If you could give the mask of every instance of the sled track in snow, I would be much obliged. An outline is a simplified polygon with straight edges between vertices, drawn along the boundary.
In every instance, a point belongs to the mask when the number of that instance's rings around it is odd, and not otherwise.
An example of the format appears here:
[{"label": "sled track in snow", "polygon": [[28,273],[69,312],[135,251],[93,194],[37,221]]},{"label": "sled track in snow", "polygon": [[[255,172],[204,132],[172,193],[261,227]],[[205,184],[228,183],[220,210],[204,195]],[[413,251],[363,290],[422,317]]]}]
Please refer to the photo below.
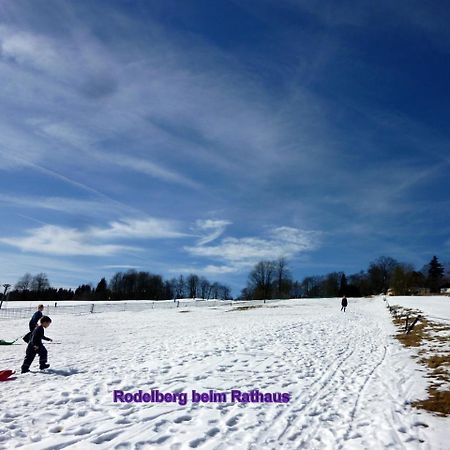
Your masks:
[{"label": "sled track in snow", "polygon": [[[279,410],[269,425],[265,425],[259,434],[257,439],[250,448],[255,450],[262,447],[273,448],[288,448],[317,449],[324,448],[321,443],[321,436],[326,428],[334,442],[333,448],[344,449],[349,441],[363,437],[358,430],[359,425],[356,421],[364,393],[376,372],[385,361],[387,353],[387,344],[377,339],[379,332],[376,327],[369,329],[352,324],[349,329],[344,322],[335,332],[336,339],[344,344],[346,348],[336,349],[335,361],[327,366],[321,376],[302,389],[296,397],[292,398],[288,408]],[[339,401],[334,401],[335,397],[353,405],[346,414],[341,414],[338,407]],[[360,360],[368,350],[377,357],[376,363],[370,358],[361,365]],[[392,429],[396,436],[397,448],[401,449],[406,448],[392,423]],[[329,319],[324,319],[323,323],[314,323],[319,330],[330,327]],[[362,320],[366,319],[361,315],[355,315],[351,319]],[[317,343],[316,350],[320,350],[321,344]],[[301,328],[303,323],[293,328]],[[358,372],[357,376],[353,377],[354,372]]]},{"label": "sled track in snow", "polygon": [[[387,351],[387,347],[388,346],[384,345],[384,349],[382,357],[380,360],[367,375],[358,392],[354,406],[350,414],[350,419],[348,428],[343,438],[343,441],[341,441],[338,448],[343,450],[344,446],[344,442],[350,438],[351,433],[353,429],[353,425],[361,398],[364,390],[366,386],[375,372],[384,362],[386,358]],[[404,446],[401,447],[404,448]]]},{"label": "sled track in snow", "polygon": [[304,405],[298,408],[292,409],[290,419],[283,433],[278,436],[278,444],[302,448],[308,448],[308,444],[319,432],[321,425],[320,421],[316,420],[314,424],[305,425],[304,416],[316,417],[320,415],[321,405],[319,401],[325,399],[333,395],[335,388],[332,383],[340,373],[340,371],[346,363],[355,354],[355,345],[347,344],[346,350],[338,352],[339,358],[335,367],[329,366],[328,370],[323,377],[313,384],[310,388],[318,388]]}]

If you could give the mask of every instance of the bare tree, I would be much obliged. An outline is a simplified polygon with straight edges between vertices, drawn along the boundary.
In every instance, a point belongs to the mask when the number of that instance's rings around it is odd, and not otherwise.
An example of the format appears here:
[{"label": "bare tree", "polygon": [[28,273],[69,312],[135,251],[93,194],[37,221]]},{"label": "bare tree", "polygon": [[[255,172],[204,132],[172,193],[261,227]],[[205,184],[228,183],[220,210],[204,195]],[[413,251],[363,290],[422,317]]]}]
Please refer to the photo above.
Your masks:
[{"label": "bare tree", "polygon": [[198,296],[199,286],[199,278],[196,274],[192,274],[188,276],[187,280],[187,284],[189,292],[189,297],[191,298],[195,298]]},{"label": "bare tree", "polygon": [[398,261],[390,257],[381,256],[375,261],[370,264],[368,271],[369,276],[372,288],[376,293],[385,292],[389,289],[390,285],[390,280],[395,268],[399,265]]},{"label": "bare tree", "polygon": [[30,290],[32,285],[33,277],[30,273],[25,273],[17,282],[15,285],[15,289],[19,291]]},{"label": "bare tree", "polygon": [[122,285],[123,273],[121,272],[116,272],[112,277],[109,283],[109,287],[111,291],[114,296],[114,298],[120,298],[122,295]]},{"label": "bare tree", "polygon": [[199,282],[200,286],[200,297],[204,299],[209,299],[211,291],[211,285],[209,281],[204,277],[201,277]]},{"label": "bare tree", "polygon": [[288,267],[286,259],[282,257],[273,263],[274,267],[276,284],[276,294],[278,298],[289,298],[290,292],[292,285],[292,281],[290,271]]},{"label": "bare tree", "polygon": [[262,261],[257,263],[252,271],[249,276],[249,286],[253,293],[253,298],[258,299],[268,299],[272,297],[272,285],[274,280],[275,270],[274,265],[272,261]]},{"label": "bare tree", "polygon": [[31,284],[31,287],[33,291],[42,291],[51,287],[47,276],[45,273],[39,273],[33,277]]},{"label": "bare tree", "polygon": [[224,300],[231,299],[231,290],[228,286],[224,285],[220,285],[219,295],[219,299],[220,298]]},{"label": "bare tree", "polygon": [[184,279],[183,275],[180,275],[177,281],[176,286],[176,298],[183,298],[185,297],[186,287],[186,283]]}]

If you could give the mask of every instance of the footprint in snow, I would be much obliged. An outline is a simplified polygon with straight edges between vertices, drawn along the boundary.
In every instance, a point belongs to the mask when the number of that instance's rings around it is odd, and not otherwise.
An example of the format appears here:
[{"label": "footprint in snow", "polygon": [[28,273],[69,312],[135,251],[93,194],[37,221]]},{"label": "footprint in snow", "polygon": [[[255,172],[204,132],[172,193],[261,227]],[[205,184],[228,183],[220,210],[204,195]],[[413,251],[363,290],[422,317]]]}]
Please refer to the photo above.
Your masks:
[{"label": "footprint in snow", "polygon": [[178,423],[177,424],[184,422],[190,421],[192,418],[192,417],[188,415],[184,415],[179,417],[175,419],[174,418],[174,423]]},{"label": "footprint in snow", "polygon": [[417,427],[422,427],[426,428],[430,427],[426,424],[422,422],[416,422],[412,424],[414,425],[412,426]]},{"label": "footprint in snow", "polygon": [[85,435],[91,433],[93,430],[93,428],[81,427],[77,429],[73,434],[79,436]]},{"label": "footprint in snow", "polygon": [[196,448],[204,443],[207,440],[204,438],[199,438],[190,442],[189,445],[192,448]]},{"label": "footprint in snow", "polygon": [[117,420],[113,423],[120,425],[126,425],[131,423],[131,421],[125,418],[121,418]]},{"label": "footprint in snow", "polygon": [[205,433],[210,437],[213,437],[219,433],[220,431],[220,429],[216,427],[212,428]]},{"label": "footprint in snow", "polygon": [[240,416],[241,415],[237,415],[227,420],[226,424],[228,427],[232,427],[236,426],[239,420]]},{"label": "footprint in snow", "polygon": [[132,446],[131,443],[127,442],[123,442],[114,447],[114,450],[124,450],[131,449]]}]

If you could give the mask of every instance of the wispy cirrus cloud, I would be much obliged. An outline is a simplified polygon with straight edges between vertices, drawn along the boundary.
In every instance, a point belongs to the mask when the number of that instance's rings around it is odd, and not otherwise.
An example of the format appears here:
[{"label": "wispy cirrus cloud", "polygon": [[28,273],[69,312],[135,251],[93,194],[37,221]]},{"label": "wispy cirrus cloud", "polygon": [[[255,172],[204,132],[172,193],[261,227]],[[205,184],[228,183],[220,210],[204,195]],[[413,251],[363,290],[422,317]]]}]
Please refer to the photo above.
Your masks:
[{"label": "wispy cirrus cloud", "polygon": [[66,197],[50,196],[51,197],[35,196],[20,196],[12,194],[0,194],[0,204],[11,206],[15,208],[39,209],[57,211],[74,215],[103,216],[111,214],[111,205],[107,203],[97,200]]},{"label": "wispy cirrus cloud", "polygon": [[129,155],[122,151],[105,151],[100,149],[96,143],[99,139],[99,135],[95,136],[95,132],[79,128],[65,122],[52,122],[40,120],[31,121],[39,134],[51,139],[72,147],[91,159],[97,160],[103,167],[108,166],[116,166],[130,171],[140,173],[170,183],[178,184],[196,189],[200,188],[200,184],[181,173],[163,166],[162,164],[152,161],[147,157]]},{"label": "wispy cirrus cloud", "polygon": [[139,172],[167,182],[178,184],[192,188],[199,189],[201,184],[188,178],[184,175],[173,170],[168,169],[159,164],[153,162],[143,158],[136,157],[117,154],[103,154],[97,151],[94,156],[104,162],[109,163],[113,163],[121,167],[133,170],[135,172]]},{"label": "wispy cirrus cloud", "polygon": [[[0,55],[0,74],[2,68],[6,77],[12,75],[12,65],[17,81],[11,82],[11,91],[29,92],[45,88],[50,94],[41,98],[38,104],[32,95],[26,98],[29,107],[26,120],[7,124],[11,138],[4,143],[12,150],[3,154],[6,159],[14,153],[30,159],[26,149],[33,142],[33,158],[36,163],[51,162],[59,167],[64,166],[67,161],[65,155],[71,155],[70,163],[86,167],[93,158],[170,183],[198,188],[200,183],[171,167],[175,161],[172,155],[176,153],[182,163],[196,161],[200,164],[228,164],[234,159],[233,170],[241,170],[242,163],[256,165],[275,156],[274,145],[283,132],[279,125],[271,119],[270,97],[256,85],[228,69],[229,57],[204,42],[194,39],[188,45],[178,36],[170,35],[155,22],[151,48],[136,47],[133,52],[125,52],[113,42],[107,47],[87,31],[58,37],[30,29],[23,30],[19,25],[3,25],[0,31],[0,41],[3,51]],[[118,142],[122,150],[104,152],[103,146],[104,139]],[[76,27],[79,21],[66,8],[67,23]],[[91,112],[89,103],[100,99],[104,103],[97,103],[96,110]],[[102,91],[104,84],[115,86],[109,92]],[[19,139],[12,131],[15,127],[20,129],[20,149]],[[51,96],[62,100],[56,105],[50,101]],[[49,151],[49,143],[51,148],[58,147],[58,153]],[[6,96],[12,104],[18,99]],[[227,158],[222,157],[225,149],[229,153]],[[119,19],[116,26],[124,26]],[[20,164],[20,159],[14,159],[15,164]],[[97,96],[96,89],[103,92]],[[245,153],[253,156],[246,159]]]}]

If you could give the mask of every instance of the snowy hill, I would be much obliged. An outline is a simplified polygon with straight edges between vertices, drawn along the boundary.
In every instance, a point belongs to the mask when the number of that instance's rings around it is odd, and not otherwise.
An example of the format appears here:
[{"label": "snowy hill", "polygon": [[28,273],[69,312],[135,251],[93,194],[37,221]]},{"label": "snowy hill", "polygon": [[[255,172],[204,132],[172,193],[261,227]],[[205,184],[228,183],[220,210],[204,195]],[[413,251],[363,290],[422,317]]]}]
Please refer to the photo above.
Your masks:
[{"label": "snowy hill", "polygon": [[[394,326],[381,298],[368,299],[351,299],[346,313],[341,312],[339,299],[295,300],[275,302],[258,307],[224,306],[115,312],[80,316],[58,314],[46,334],[62,344],[48,344],[50,368],[47,372],[18,375],[16,380],[1,383],[0,449],[14,448],[20,445],[27,449],[141,449],[145,448],[180,449],[265,449],[274,448],[297,449],[444,449],[450,421],[413,408],[409,403],[426,395],[426,383],[423,370],[410,356],[414,354],[393,338]],[[140,390],[150,395],[152,390],[171,394],[175,401],[157,402],[113,402],[114,392],[134,394]],[[2,369],[19,369],[25,352],[24,342],[18,345],[0,347]],[[16,337],[27,332],[27,320],[0,321],[2,339]],[[192,390],[203,393],[225,393],[227,402],[191,402]],[[254,402],[231,401],[231,390],[248,393],[257,390],[264,395]],[[258,401],[266,394],[289,393],[289,402]],[[179,401],[181,392],[187,394],[186,405]]]}]

